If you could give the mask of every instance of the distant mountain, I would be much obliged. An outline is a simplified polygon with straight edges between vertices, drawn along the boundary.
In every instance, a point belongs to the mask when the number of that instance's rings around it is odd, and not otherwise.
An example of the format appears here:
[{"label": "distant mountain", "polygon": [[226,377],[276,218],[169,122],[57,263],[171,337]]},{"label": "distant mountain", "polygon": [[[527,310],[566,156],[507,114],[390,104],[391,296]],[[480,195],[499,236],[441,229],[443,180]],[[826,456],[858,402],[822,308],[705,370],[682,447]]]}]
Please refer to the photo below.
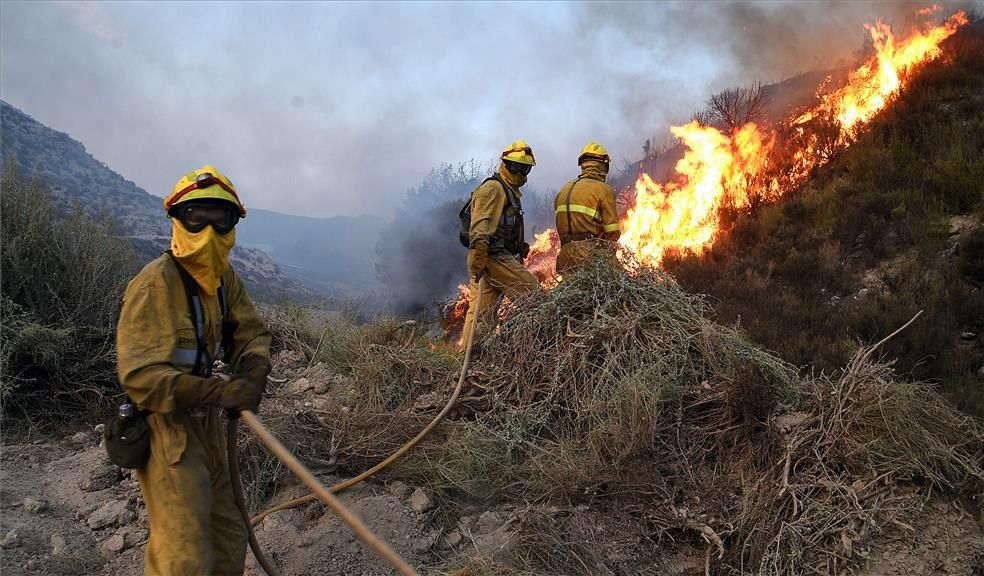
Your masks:
[{"label": "distant mountain", "polygon": [[[365,294],[366,290],[376,288],[373,247],[384,221],[374,217],[311,218],[287,215],[253,208],[237,229],[237,246],[233,253],[234,264],[255,292],[269,298],[309,298],[314,296],[312,290],[342,298]],[[111,215],[121,234],[129,237],[144,258],[150,259],[168,247],[171,223],[164,217],[161,197],[150,194],[89,154],[83,145],[66,134],[47,127],[6,102],[0,101],[0,154],[4,159],[11,158],[25,175],[38,175],[50,188],[54,198],[64,200],[66,205],[76,202],[92,216]]]},{"label": "distant mountain", "polygon": [[239,240],[245,245],[260,249],[268,253],[287,275],[301,280],[307,285],[323,293],[344,298],[357,297],[380,287],[375,274],[373,249],[385,223],[383,219],[375,216],[317,218],[289,215],[261,209],[250,209]]}]

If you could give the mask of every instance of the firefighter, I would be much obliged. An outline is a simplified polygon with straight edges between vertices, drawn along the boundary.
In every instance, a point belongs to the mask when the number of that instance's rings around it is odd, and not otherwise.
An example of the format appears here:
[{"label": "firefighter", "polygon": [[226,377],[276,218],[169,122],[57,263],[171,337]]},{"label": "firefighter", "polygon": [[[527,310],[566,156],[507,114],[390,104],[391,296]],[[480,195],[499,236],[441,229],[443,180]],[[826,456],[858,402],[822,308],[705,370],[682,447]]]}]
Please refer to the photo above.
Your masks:
[{"label": "firefighter", "polygon": [[620,237],[614,190],[606,182],[610,164],[610,158],[605,148],[594,142],[590,142],[582,150],[578,158],[581,173],[578,178],[565,184],[558,193],[554,201],[557,231],[561,241],[561,248],[557,257],[557,273],[563,275],[589,262],[598,255],[614,255],[615,243]]},{"label": "firefighter", "polygon": [[520,262],[528,255],[529,247],[524,238],[524,223],[520,188],[526,183],[528,175],[535,163],[533,150],[521,139],[509,145],[502,153],[498,172],[483,182],[471,195],[471,217],[468,237],[469,247],[467,262],[470,278],[469,306],[461,343],[466,343],[472,327],[479,287],[479,279],[485,278],[480,320],[487,325],[494,324],[499,298],[504,295],[514,297],[540,290],[540,284]]},{"label": "firefighter", "polygon": [[[224,437],[220,419],[223,410],[233,418],[242,410],[256,410],[270,369],[270,335],[228,258],[235,241],[235,225],[247,213],[231,181],[208,164],[183,176],[163,203],[172,224],[171,250],[150,263],[131,281],[125,293],[117,334],[119,378],[128,397],[146,416],[150,432],[150,457],[137,474],[149,516],[150,536],[144,555],[146,575],[242,575],[244,568],[247,533],[231,487]],[[230,380],[212,376],[211,369],[221,347],[233,372]]]}]

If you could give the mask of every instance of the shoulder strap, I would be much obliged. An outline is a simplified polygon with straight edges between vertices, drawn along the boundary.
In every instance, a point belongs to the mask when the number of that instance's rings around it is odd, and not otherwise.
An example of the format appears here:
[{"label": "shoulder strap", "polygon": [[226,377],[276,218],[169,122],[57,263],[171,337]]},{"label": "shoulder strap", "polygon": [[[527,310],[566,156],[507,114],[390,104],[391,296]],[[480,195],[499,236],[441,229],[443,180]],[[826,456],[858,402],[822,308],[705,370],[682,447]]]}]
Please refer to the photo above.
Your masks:
[{"label": "shoulder strap", "polygon": [[218,297],[221,317],[221,327],[222,333],[220,346],[223,361],[227,362],[231,354],[233,341],[234,327],[232,323],[228,321],[229,313],[229,309],[228,296],[226,292],[226,288],[223,281],[220,285],[218,293]]},{"label": "shoulder strap", "polygon": [[571,211],[571,204],[572,194],[573,190],[576,185],[584,176],[580,176],[572,182],[568,190],[566,198],[566,216],[568,228],[567,232],[568,236],[572,235],[574,234],[573,229]]},{"label": "shoulder strap", "polygon": [[493,180],[499,183],[502,187],[507,200],[507,203],[514,208],[520,209],[519,204],[510,186],[504,181],[502,179],[499,174],[495,174],[484,181],[483,183]]},{"label": "shoulder strap", "polygon": [[[167,252],[178,271],[188,299],[189,307],[195,329],[197,349],[193,373],[200,376],[211,377],[213,359],[205,338],[204,321],[204,311],[200,298],[198,284],[190,274],[180,264],[169,249]],[[227,301],[224,283],[219,288],[218,296],[221,316],[222,334],[222,345],[228,353],[227,337],[231,343],[231,326],[227,326]]]}]

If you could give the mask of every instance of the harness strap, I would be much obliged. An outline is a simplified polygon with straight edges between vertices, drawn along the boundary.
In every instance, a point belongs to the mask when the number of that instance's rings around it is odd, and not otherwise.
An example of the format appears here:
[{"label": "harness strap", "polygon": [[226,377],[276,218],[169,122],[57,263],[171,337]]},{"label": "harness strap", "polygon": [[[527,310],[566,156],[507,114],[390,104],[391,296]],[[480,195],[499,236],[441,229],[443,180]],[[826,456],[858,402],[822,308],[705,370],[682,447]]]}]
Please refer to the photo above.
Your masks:
[{"label": "harness strap", "polygon": [[571,212],[571,204],[572,194],[574,189],[576,185],[584,176],[579,176],[571,185],[567,193],[566,199],[567,215],[566,213],[567,223],[568,226],[567,231],[568,235],[573,235],[573,228]]},{"label": "harness strap", "polygon": [[[199,376],[211,377],[214,360],[205,337],[205,315],[200,297],[198,284],[190,274],[177,260],[172,251],[167,251],[179,273],[187,296],[193,324],[195,328],[197,348],[195,362],[192,373]],[[221,317],[222,333],[221,347],[225,352],[224,356],[228,356],[232,335],[232,325],[226,321],[228,311],[224,283],[219,287],[218,296]]]}]

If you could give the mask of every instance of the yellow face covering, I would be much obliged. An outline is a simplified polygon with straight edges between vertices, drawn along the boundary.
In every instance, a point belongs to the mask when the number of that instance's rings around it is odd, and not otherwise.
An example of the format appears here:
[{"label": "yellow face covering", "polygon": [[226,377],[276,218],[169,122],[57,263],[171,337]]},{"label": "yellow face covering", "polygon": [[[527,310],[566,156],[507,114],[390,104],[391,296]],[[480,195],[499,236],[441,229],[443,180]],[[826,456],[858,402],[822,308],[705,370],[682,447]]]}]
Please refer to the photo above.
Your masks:
[{"label": "yellow face covering", "polygon": [[196,281],[205,293],[211,295],[216,294],[221,283],[221,277],[229,268],[229,254],[235,243],[235,229],[224,235],[219,235],[211,225],[197,233],[190,233],[175,218],[172,222],[172,237],[171,248],[174,256]]},{"label": "yellow face covering", "polygon": [[499,175],[509,184],[517,189],[523,186],[527,181],[527,175],[521,174],[512,174],[505,166],[504,161],[500,162],[499,171]]}]

